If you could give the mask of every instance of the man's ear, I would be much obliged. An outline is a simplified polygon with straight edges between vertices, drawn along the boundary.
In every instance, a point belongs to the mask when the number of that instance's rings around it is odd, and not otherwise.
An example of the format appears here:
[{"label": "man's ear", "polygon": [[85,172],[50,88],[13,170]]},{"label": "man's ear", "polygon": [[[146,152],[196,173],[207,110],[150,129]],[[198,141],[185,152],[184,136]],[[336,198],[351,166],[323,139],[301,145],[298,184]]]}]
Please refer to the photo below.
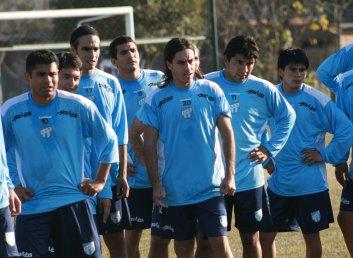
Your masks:
[{"label": "man's ear", "polygon": [[31,74],[27,72],[26,73],[25,71],[24,76],[25,79],[28,83],[31,77]]}]

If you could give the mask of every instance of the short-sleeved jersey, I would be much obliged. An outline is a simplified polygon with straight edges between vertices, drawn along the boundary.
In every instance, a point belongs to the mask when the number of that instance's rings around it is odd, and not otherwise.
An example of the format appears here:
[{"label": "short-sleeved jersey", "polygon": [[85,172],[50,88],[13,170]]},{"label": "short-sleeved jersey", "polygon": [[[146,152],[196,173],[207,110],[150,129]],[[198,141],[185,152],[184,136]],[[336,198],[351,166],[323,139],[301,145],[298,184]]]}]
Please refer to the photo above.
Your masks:
[{"label": "short-sleeved jersey", "polygon": [[[164,79],[164,75],[162,72],[153,70],[141,69],[141,73],[140,77],[136,80],[125,80],[119,76],[117,77],[120,83],[124,97],[128,122],[129,128],[133,121],[138,110],[141,108],[145,101],[147,95],[154,89],[163,84]],[[131,159],[134,165],[136,175],[128,177],[128,182],[131,188],[143,188],[152,187],[145,167],[137,157],[135,153],[134,153],[130,144],[128,144],[128,152]]]},{"label": "short-sleeved jersey", "polygon": [[[268,185],[271,190],[277,194],[287,196],[297,196],[316,193],[328,189],[325,162],[333,164],[338,164],[345,161],[347,152],[352,144],[353,140],[353,126],[346,116],[334,104],[327,96],[315,89],[303,83],[301,88],[297,93],[289,94],[283,90],[283,84],[278,85],[280,91],[292,106],[296,112],[297,116],[296,121],[290,136],[285,146],[275,158],[276,169],[268,180]],[[314,149],[320,152],[323,162],[308,165],[302,161],[301,151]],[[329,144],[325,146],[325,133],[330,133],[334,136]],[[270,125],[271,130],[276,127],[271,120]]]},{"label": "short-sleeved jersey", "polygon": [[147,98],[144,107],[144,118],[140,121],[148,126],[156,128],[159,134],[158,149],[158,160],[159,158],[158,171],[160,174],[162,184],[166,192],[165,204],[174,206],[191,204],[200,202],[216,196],[220,196],[220,185],[221,181],[224,176],[224,170],[221,159],[221,154],[218,137],[217,120],[221,115],[230,117],[229,106],[227,101],[218,85],[212,82],[205,80],[197,80],[192,83],[192,85],[185,89],[176,86],[171,82],[163,88],[154,91]]},{"label": "short-sleeved jersey", "polygon": [[[128,142],[128,132],[126,112],[123,96],[119,82],[117,78],[96,68],[91,76],[82,76],[76,93],[81,95],[93,101],[96,105],[101,115],[103,116],[107,123],[111,125],[118,138],[119,145],[126,145]],[[103,198],[111,198],[111,194],[110,187],[116,185],[118,176],[118,166],[114,163],[110,171],[110,176],[105,188],[100,195]],[[92,162],[91,166],[93,172],[98,169],[98,162],[94,158],[95,156],[93,151],[92,158]]]},{"label": "short-sleeved jersey", "polygon": [[[229,103],[232,114],[232,125],[236,141],[236,172],[235,183],[237,192],[253,189],[264,185],[263,169],[261,164],[255,164],[248,159],[250,152],[256,147],[261,145],[266,148],[272,156],[276,156],[287,140],[295,120],[295,113],[286,100],[283,98],[274,85],[269,82],[251,75],[244,82],[240,83],[229,81],[224,75],[224,70],[208,73],[205,78],[215,82],[221,87]],[[274,119],[278,126],[271,134],[270,140],[263,142],[262,140],[266,134],[267,123],[270,118]]]},{"label": "short-sleeved jersey", "polygon": [[3,136],[2,123],[0,118],[0,209],[1,209],[8,206],[9,204],[9,187],[10,189],[14,188],[14,187],[10,178],[6,160],[5,142]]},{"label": "short-sleeved jersey", "polygon": [[116,135],[110,126],[105,121],[93,103],[82,96],[58,90],[54,99],[48,105],[39,105],[34,102],[30,91],[9,100],[2,105],[1,109],[10,175],[15,185],[20,185],[32,189],[35,195],[23,204],[22,214],[32,214],[50,211],[68,204],[86,199],[88,196],[79,191],[78,185],[85,176],[84,170],[85,146],[87,138],[92,138],[94,146],[99,162],[104,163],[114,163],[118,161],[118,145]]},{"label": "short-sleeved jersey", "polygon": [[349,44],[327,58],[321,63],[316,72],[317,78],[324,84],[335,92],[339,86],[339,79],[338,75],[353,69],[353,44]]}]

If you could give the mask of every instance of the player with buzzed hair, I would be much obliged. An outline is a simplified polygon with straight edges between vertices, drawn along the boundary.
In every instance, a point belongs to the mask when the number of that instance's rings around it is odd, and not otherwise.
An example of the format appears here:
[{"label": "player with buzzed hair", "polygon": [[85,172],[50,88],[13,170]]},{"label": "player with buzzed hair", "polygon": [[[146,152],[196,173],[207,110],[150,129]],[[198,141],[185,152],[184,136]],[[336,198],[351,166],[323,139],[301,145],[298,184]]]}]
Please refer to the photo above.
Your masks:
[{"label": "player with buzzed hair", "polygon": [[[98,197],[98,211],[97,215],[98,223],[98,227],[110,252],[111,258],[120,257],[127,257],[125,240],[123,228],[125,224],[129,224],[128,208],[126,198],[129,194],[129,186],[127,180],[127,149],[128,137],[127,120],[124,100],[119,81],[115,77],[96,68],[100,54],[100,41],[99,34],[93,27],[86,25],[82,25],[74,30],[70,36],[71,51],[81,59],[82,63],[82,75],[79,86],[76,92],[93,101],[102,115],[113,128],[118,137],[119,145],[119,149],[120,163],[112,166],[110,173],[110,178],[105,188]],[[92,161],[92,170],[96,166],[97,162]]]},{"label": "player with buzzed hair", "polygon": [[[43,258],[52,257],[48,247],[52,239],[55,250],[55,257],[101,257],[99,238],[93,217],[86,200],[89,196],[93,196],[102,190],[109,174],[110,164],[118,162],[117,150],[118,146],[116,135],[110,126],[105,121],[93,103],[81,96],[57,90],[58,82],[58,60],[54,52],[43,50],[31,52],[26,58],[26,77],[32,90],[6,101],[1,107],[1,114],[4,127],[5,144],[8,156],[10,175],[15,186],[15,190],[23,203],[22,213],[16,218],[16,231],[18,248],[22,256]],[[85,156],[85,142],[86,138],[92,138],[99,164],[96,175],[93,179],[85,178],[83,161]]]}]

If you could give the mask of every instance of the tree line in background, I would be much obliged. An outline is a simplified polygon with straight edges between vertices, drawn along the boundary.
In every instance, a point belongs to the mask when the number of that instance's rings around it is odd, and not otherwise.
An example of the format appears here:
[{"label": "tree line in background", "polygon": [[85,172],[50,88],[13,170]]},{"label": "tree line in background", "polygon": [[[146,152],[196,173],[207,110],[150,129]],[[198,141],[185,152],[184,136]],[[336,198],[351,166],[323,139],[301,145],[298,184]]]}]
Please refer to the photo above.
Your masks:
[{"label": "tree line in background", "polygon": [[[316,67],[318,63],[330,53],[339,48],[340,23],[344,12],[352,5],[353,0],[320,0],[310,1],[288,0],[216,0],[217,19],[218,23],[219,61],[223,63],[222,51],[229,40],[237,34],[249,34],[255,37],[261,49],[260,56],[254,73],[273,82],[277,82],[276,64],[277,54],[280,49],[292,46],[305,48],[312,62],[312,69]],[[103,1],[89,0],[35,0],[30,2],[23,0],[11,1],[0,2],[0,11],[46,9],[88,8],[114,6],[133,6],[136,38],[152,38],[178,36],[195,36],[206,35],[208,40],[196,42],[201,50],[201,60],[202,68],[206,73],[215,69],[213,65],[212,46],[210,38],[211,25],[211,1],[205,0],[177,0],[173,1],[153,0],[107,0]],[[0,46],[16,44],[43,42],[68,42],[70,32],[75,28],[78,19],[55,19],[47,22],[40,20],[9,22],[7,26],[0,26]],[[17,94],[19,89],[23,89],[23,82],[13,82],[22,77],[23,67],[19,68],[19,64],[23,64],[24,58],[27,53],[19,52],[0,52],[0,61],[3,87],[5,92],[4,97],[7,98]],[[102,20],[92,23],[100,32],[103,39],[108,40],[124,32],[124,22],[123,17],[117,17]],[[162,56],[163,44],[139,45],[146,68],[162,69]],[[308,79],[310,83],[314,83],[313,72]],[[103,49],[103,54],[108,58],[107,51]],[[11,87],[6,86],[11,83]]]}]

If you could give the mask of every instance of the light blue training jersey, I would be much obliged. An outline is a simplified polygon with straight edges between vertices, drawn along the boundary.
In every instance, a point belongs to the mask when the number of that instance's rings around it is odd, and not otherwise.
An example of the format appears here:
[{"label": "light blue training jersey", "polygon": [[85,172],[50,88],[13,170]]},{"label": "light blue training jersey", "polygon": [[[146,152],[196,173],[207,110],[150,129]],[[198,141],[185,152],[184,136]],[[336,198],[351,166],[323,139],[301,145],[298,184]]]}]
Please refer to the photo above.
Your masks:
[{"label": "light blue training jersey", "polygon": [[[100,113],[112,128],[115,132],[118,138],[119,145],[126,145],[128,142],[128,129],[125,105],[124,100],[119,81],[114,76],[97,69],[95,69],[93,74],[89,76],[82,76],[76,93],[81,95],[93,101],[96,105]],[[111,187],[117,184],[118,172],[118,165],[113,163],[110,173],[109,179],[103,191],[98,195],[103,198],[112,198]],[[92,166],[91,164],[92,171],[96,171],[98,168],[98,163],[95,159],[94,149],[93,147],[92,160]]]},{"label": "light blue training jersey", "polygon": [[[283,84],[278,85],[280,91],[292,106],[296,112],[297,118],[290,136],[285,146],[275,158],[276,169],[268,180],[268,185],[271,190],[277,194],[285,196],[298,196],[316,193],[327,190],[328,188],[325,163],[338,164],[346,160],[346,154],[353,142],[353,125],[340,109],[325,95],[319,91],[303,83],[298,93],[288,94],[283,89]],[[302,162],[301,151],[315,149],[320,152],[323,162],[309,165]],[[331,142],[325,147],[325,136],[327,132],[333,135]],[[271,120],[270,125],[271,131],[275,126]]]},{"label": "light blue training jersey", "polygon": [[[339,74],[337,77],[338,86],[334,88],[331,88],[330,85],[326,85],[329,89],[333,91],[337,98],[337,105],[346,115],[350,120],[353,124],[353,73],[353,69],[346,72]],[[349,170],[349,175],[352,180],[353,178],[353,160],[351,160],[351,162]]]},{"label": "light blue training jersey", "polygon": [[1,209],[8,206],[9,204],[9,189],[13,189],[14,187],[11,180],[9,176],[9,171],[7,166],[6,157],[5,144],[3,136],[2,124],[0,118],[0,209]]},{"label": "light blue training jersey", "polygon": [[139,116],[142,123],[157,129],[159,134],[158,149],[158,171],[160,175],[162,184],[166,192],[166,197],[164,201],[167,205],[176,206],[198,203],[216,196],[220,196],[220,183],[225,174],[221,158],[221,151],[218,137],[217,120],[220,115],[230,117],[229,105],[223,93],[217,84],[202,79],[193,82],[191,86],[185,89],[176,86],[171,82],[163,88],[153,91],[147,98],[144,107],[144,116]]},{"label": "light blue training jersey", "polygon": [[[232,124],[236,142],[236,174],[235,178],[236,190],[238,192],[257,188],[264,185],[264,178],[262,165],[250,161],[248,157],[251,151],[256,147],[263,145],[274,158],[284,145],[287,140],[295,120],[295,113],[288,103],[281,95],[274,85],[267,81],[251,75],[243,82],[239,83],[227,80],[224,74],[224,70],[208,73],[206,79],[216,82],[222,89],[229,103],[232,114]],[[266,134],[267,123],[270,118],[274,119],[278,127],[272,132],[269,141],[262,141]]]},{"label": "light blue training jersey", "polygon": [[[141,73],[140,77],[136,80],[125,80],[119,76],[117,77],[120,83],[124,97],[128,122],[129,127],[130,127],[135,117],[137,112],[143,105],[145,101],[146,96],[154,89],[163,84],[164,79],[164,75],[162,72],[154,70],[141,69]],[[135,176],[128,177],[128,182],[130,187],[135,188],[147,188],[152,187],[145,167],[137,157],[132,149],[131,144],[128,144],[128,152],[131,159],[135,168]]]},{"label": "light blue training jersey", "polygon": [[320,79],[321,82],[327,86],[333,91],[335,92],[339,86],[339,79],[338,75],[353,69],[353,44],[349,44],[327,58],[321,63],[316,72],[316,76]]},{"label": "light blue training jersey", "polygon": [[78,184],[84,179],[85,140],[91,136],[99,162],[104,164],[118,162],[118,145],[116,136],[110,125],[106,123],[94,104],[81,96],[58,90],[54,99],[48,105],[39,105],[34,102],[30,91],[9,100],[2,105],[1,110],[7,154],[15,153],[15,157],[8,157],[8,164],[11,178],[14,184],[30,188],[34,193],[33,197],[23,203],[22,214],[32,214],[50,211],[69,204],[86,199],[88,196],[79,191]]}]

